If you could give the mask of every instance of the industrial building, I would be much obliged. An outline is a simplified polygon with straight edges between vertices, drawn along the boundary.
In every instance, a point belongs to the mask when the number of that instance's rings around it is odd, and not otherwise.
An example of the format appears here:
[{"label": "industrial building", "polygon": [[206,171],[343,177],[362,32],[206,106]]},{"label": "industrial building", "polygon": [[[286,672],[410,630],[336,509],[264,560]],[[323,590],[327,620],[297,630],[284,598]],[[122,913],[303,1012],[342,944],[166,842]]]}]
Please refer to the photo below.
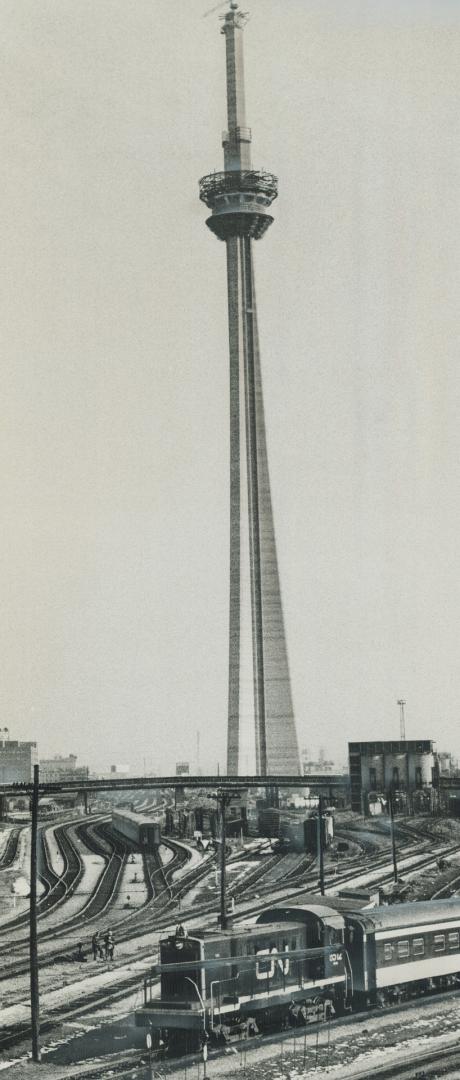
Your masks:
[{"label": "industrial building", "polygon": [[33,767],[38,761],[37,742],[23,742],[6,739],[0,739],[0,784],[24,782],[31,782],[33,778]]},{"label": "industrial building", "polygon": [[390,791],[396,794],[407,809],[423,809],[431,807],[438,773],[435,746],[432,740],[357,742],[349,743],[349,762],[352,810],[368,813],[370,805]]}]

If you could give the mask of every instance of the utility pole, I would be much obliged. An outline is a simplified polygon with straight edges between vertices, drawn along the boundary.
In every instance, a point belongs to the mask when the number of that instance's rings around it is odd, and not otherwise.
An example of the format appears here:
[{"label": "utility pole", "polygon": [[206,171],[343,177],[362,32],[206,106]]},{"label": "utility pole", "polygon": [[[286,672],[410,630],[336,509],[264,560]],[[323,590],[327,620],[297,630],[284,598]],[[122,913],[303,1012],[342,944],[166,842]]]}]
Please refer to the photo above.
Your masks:
[{"label": "utility pole", "polygon": [[30,979],[31,1001],[32,1051],[32,1061],[39,1064],[41,1060],[39,1042],[39,983],[38,960],[37,925],[37,868],[38,823],[39,781],[39,765],[34,765],[33,788],[31,803],[31,847],[30,870]]},{"label": "utility pole", "polygon": [[395,839],[394,818],[393,791],[391,787],[388,794],[390,815],[390,824],[392,847],[394,882],[398,881],[397,863],[396,856],[396,844]]},{"label": "utility pole", "polygon": [[238,796],[239,792],[220,789],[216,793],[208,795],[208,798],[216,800],[220,811],[221,835],[220,868],[220,923],[223,930],[227,929],[228,925],[228,921],[226,903],[226,812],[227,804],[233,799]]},{"label": "utility pole", "polygon": [[319,793],[318,812],[318,849],[319,871],[319,876],[320,892],[323,897],[325,893],[324,876],[324,862],[323,839],[323,825],[322,802],[322,795]]},{"label": "utility pole", "polygon": [[221,823],[221,846],[220,869],[221,873],[220,890],[220,905],[221,929],[226,930],[228,925],[226,907],[226,804],[227,800],[224,792],[221,792],[219,799]]},{"label": "utility pole", "polygon": [[402,699],[398,699],[397,703],[400,709],[400,740],[405,742],[405,717],[404,708],[406,704],[406,700]]}]

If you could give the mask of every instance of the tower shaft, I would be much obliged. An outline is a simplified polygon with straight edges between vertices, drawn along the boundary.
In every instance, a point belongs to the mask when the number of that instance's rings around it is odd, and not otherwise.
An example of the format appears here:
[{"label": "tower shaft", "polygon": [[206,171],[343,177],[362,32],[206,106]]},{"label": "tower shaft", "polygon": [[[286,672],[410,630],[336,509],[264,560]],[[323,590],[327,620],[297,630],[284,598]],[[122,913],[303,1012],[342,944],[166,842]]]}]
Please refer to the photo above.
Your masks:
[{"label": "tower shaft", "polygon": [[246,126],[243,61],[243,28],[245,19],[233,0],[222,27],[226,38],[228,131],[224,135],[224,171],[201,178],[200,197],[213,211],[206,223],[213,233],[226,243],[230,369],[230,595],[228,728],[227,770],[229,774],[296,774],[301,770],[293,712],[276,549],[268,465],[253,265],[253,240],[261,237],[273,220],[268,210],[278,191],[275,176],[251,169],[251,130]]},{"label": "tower shaft", "polygon": [[226,170],[242,170],[251,168],[251,132],[246,123],[246,115],[244,81],[244,64],[243,31],[245,16],[234,9],[231,19],[226,18],[222,30],[226,37],[226,69],[227,101],[227,117],[228,131],[224,133],[223,143],[224,151],[224,165]]}]

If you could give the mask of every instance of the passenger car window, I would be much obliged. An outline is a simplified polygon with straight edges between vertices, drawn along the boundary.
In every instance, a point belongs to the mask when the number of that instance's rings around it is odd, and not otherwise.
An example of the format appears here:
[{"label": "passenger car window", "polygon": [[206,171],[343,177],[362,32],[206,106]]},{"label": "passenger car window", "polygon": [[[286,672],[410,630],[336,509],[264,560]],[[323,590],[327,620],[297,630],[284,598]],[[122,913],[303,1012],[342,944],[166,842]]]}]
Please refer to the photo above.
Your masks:
[{"label": "passenger car window", "polygon": [[423,955],[425,951],[424,944],[424,938],[413,939],[412,945],[413,953],[415,955]]},{"label": "passenger car window", "polygon": [[459,949],[459,931],[449,932],[448,937],[448,944],[450,949]]},{"label": "passenger car window", "polygon": [[434,936],[434,952],[441,952],[445,950],[445,934],[438,934]]},{"label": "passenger car window", "polygon": [[388,943],[389,944],[384,944],[384,959],[387,960],[391,960],[393,955],[393,949],[392,945]]},{"label": "passenger car window", "polygon": [[409,941],[405,940],[397,942],[398,956],[401,958],[408,957],[410,952],[409,947]]}]

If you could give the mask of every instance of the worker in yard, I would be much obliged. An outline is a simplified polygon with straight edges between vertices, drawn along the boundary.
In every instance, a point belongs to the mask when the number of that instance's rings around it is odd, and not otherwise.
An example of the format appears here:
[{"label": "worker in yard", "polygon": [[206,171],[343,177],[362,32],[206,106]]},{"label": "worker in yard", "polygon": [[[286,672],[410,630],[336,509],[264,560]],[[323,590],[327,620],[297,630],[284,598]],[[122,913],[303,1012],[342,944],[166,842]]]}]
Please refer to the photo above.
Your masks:
[{"label": "worker in yard", "polygon": [[86,957],[83,950],[83,943],[79,942],[77,946],[77,951],[75,955],[75,960],[79,962],[86,962]]},{"label": "worker in yard", "polygon": [[92,945],[93,959],[96,961],[102,954],[102,950],[100,940],[100,936],[99,931],[96,931],[92,938]]},{"label": "worker in yard", "polygon": [[112,930],[108,929],[104,935],[105,957],[107,959],[112,960],[114,955],[114,942]]}]

